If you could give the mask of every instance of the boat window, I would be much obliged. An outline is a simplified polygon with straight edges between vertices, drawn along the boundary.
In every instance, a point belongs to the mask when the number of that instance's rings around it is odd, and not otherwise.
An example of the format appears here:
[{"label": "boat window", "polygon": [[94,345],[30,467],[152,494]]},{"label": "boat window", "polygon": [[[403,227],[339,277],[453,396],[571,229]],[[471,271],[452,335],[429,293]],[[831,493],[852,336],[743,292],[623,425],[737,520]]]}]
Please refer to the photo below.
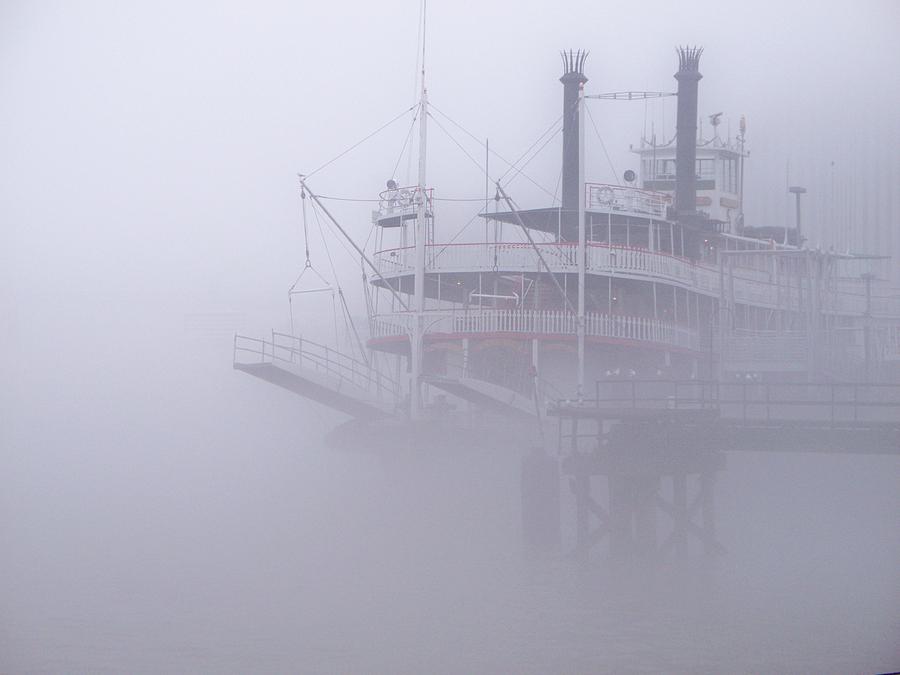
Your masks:
[{"label": "boat window", "polygon": [[657,162],[656,178],[661,179],[676,179],[676,164],[675,159],[658,159]]},{"label": "boat window", "polygon": [[731,159],[722,159],[723,169],[723,191],[733,194],[737,194],[737,187],[738,181],[737,170],[737,160],[733,158]]},{"label": "boat window", "polygon": [[715,180],[715,159],[696,159],[696,173],[698,179]]}]

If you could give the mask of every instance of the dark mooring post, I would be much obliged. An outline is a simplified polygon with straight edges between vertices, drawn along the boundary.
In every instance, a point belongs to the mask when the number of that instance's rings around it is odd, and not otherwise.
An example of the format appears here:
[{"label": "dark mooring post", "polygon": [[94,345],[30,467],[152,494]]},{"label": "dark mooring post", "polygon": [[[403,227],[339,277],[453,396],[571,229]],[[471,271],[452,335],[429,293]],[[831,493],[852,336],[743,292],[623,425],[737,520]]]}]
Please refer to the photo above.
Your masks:
[{"label": "dark mooring post", "polygon": [[674,518],[674,530],[673,537],[676,556],[680,559],[684,559],[687,555],[688,514],[687,491],[687,474],[683,471],[677,471],[672,475]]},{"label": "dark mooring post", "polygon": [[660,477],[654,473],[643,473],[633,477],[634,487],[634,514],[635,548],[637,554],[642,560],[650,561],[655,558],[658,550],[657,527],[657,509],[656,500],[659,490]]},{"label": "dark mooring post", "polygon": [[590,552],[589,530],[590,516],[591,482],[591,477],[584,466],[577,466],[575,475],[571,479],[571,486],[575,501],[576,517],[576,529],[575,556],[581,559],[588,559]]},{"label": "dark mooring post", "polygon": [[609,501],[609,548],[611,558],[615,560],[624,560],[629,558],[633,553],[632,526],[634,507],[634,483],[630,476],[612,470],[607,477]]},{"label": "dark mooring post", "polygon": [[712,555],[720,552],[720,546],[717,542],[716,537],[715,510],[715,495],[714,491],[715,481],[715,473],[711,471],[703,471],[699,477],[700,505],[704,538],[704,550],[707,555]]},{"label": "dark mooring post", "polygon": [[579,200],[579,191],[585,188],[579,184],[579,156],[580,150],[578,98],[580,88],[588,81],[583,72],[588,53],[580,50],[576,52],[570,51],[561,53],[564,66],[564,74],[559,80],[564,85],[563,100],[563,146],[562,169],[562,229],[572,237],[577,227],[577,219]]},{"label": "dark mooring post", "polygon": [[679,47],[677,50],[679,58],[679,69],[675,76],[678,83],[676,134],[676,182],[675,205],[679,219],[689,220],[697,216],[696,201],[696,155],[698,108],[698,84],[702,76],[699,71],[699,62],[703,47]]},{"label": "dark mooring post", "polygon": [[522,460],[521,488],[522,506],[522,528],[524,544],[527,551],[533,553],[557,553],[561,546],[560,503],[560,480],[559,463],[557,459],[546,454],[541,446],[535,446]]}]

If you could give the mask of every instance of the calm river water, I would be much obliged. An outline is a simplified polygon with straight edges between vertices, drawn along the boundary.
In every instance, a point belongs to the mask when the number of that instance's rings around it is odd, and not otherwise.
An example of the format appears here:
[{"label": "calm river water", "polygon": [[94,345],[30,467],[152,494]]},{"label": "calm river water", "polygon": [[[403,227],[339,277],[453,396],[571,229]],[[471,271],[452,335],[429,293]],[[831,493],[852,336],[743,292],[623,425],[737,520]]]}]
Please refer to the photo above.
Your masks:
[{"label": "calm river water", "polygon": [[522,554],[518,455],[508,452],[417,453],[391,456],[329,450],[322,438],[341,418],[230,370],[228,338],[210,352],[202,339],[175,336],[178,347],[156,352],[148,347],[172,336],[150,335],[137,344],[56,352],[32,343],[25,362],[7,368],[0,473],[0,673],[424,673],[868,673],[900,669],[900,456],[731,453],[716,486],[719,537],[729,553],[711,561],[695,556],[687,569],[615,570],[599,555],[586,565],[567,557],[533,561]]}]

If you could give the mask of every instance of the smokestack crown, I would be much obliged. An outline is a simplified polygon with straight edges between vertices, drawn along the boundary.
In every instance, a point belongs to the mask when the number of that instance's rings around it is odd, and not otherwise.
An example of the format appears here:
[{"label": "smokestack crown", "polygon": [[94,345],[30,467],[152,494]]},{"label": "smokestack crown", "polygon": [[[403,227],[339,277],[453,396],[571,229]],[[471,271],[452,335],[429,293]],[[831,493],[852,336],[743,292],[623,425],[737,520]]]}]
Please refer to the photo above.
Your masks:
[{"label": "smokestack crown", "polygon": [[695,78],[699,80],[702,76],[699,71],[699,63],[700,57],[703,51],[702,47],[695,46],[691,47],[685,46],[676,48],[679,58],[679,70],[675,75],[676,79],[689,78]]},{"label": "smokestack crown", "polygon": [[559,80],[565,84],[572,81],[576,81],[583,83],[588,80],[584,75],[584,64],[589,53],[588,51],[580,50],[575,51],[569,50],[568,52],[564,51],[560,52],[564,67],[564,74]]}]

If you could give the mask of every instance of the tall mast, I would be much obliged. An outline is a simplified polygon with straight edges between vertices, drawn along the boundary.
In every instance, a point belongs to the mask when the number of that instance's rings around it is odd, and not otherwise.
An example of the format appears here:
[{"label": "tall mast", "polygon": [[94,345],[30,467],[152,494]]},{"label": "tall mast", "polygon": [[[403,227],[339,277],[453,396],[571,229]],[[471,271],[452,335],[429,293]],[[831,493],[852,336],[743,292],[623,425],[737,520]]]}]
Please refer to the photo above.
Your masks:
[{"label": "tall mast", "polygon": [[419,150],[417,204],[415,243],[414,289],[414,317],[411,341],[411,369],[410,414],[414,420],[420,416],[422,404],[421,395],[421,381],[424,345],[425,273],[427,225],[426,172],[427,125],[428,110],[425,77],[425,7],[423,2],[422,21],[422,62],[419,113]]},{"label": "tall mast", "polygon": [[577,392],[579,399],[584,395],[585,360],[585,306],[586,284],[586,249],[585,196],[586,188],[585,184],[584,125],[585,112],[584,107],[584,82],[580,82],[578,93],[578,156],[578,239],[578,294],[577,317],[577,345],[578,357]]}]

